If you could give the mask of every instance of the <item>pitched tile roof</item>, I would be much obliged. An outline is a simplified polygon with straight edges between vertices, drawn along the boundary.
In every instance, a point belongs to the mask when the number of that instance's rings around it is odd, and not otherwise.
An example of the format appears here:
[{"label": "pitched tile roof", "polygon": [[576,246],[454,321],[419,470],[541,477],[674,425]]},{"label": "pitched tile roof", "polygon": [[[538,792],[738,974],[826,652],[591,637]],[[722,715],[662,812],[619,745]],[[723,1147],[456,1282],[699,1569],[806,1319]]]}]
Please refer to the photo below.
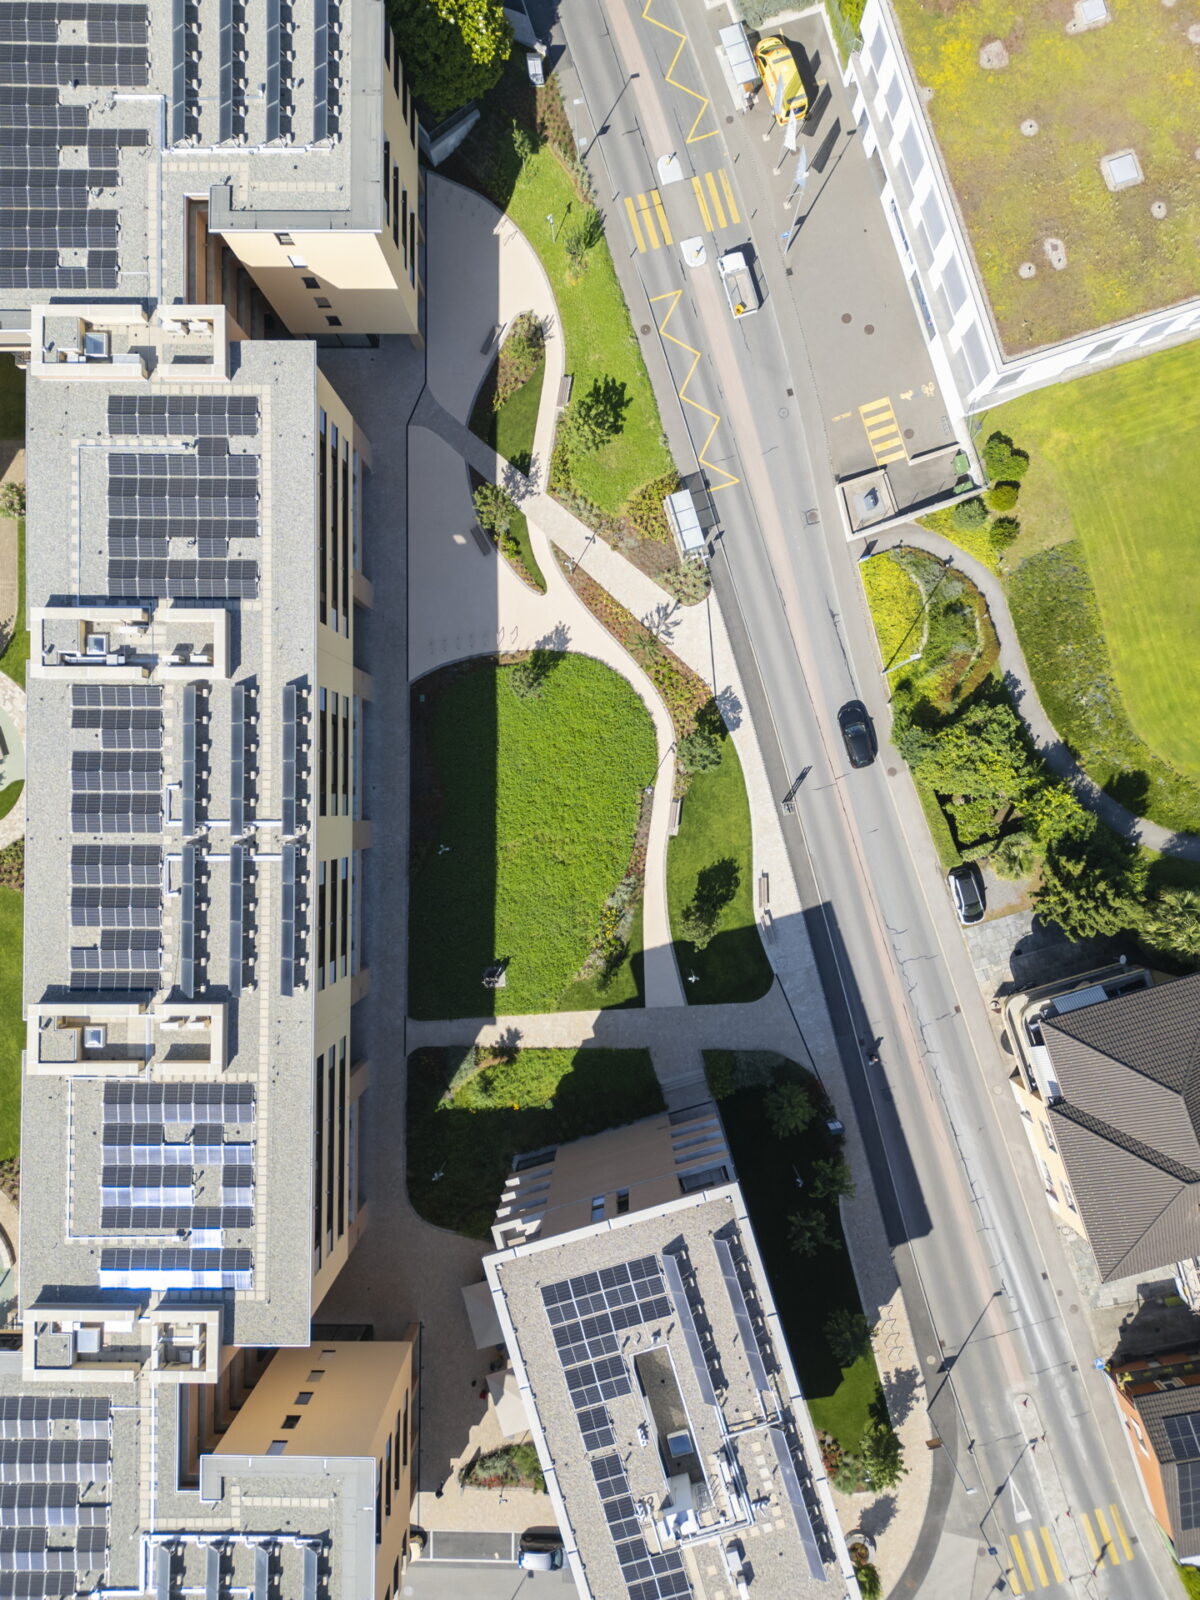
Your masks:
[{"label": "pitched tile roof", "polygon": [[1043,1038],[1064,1098],[1050,1109],[1054,1130],[1102,1277],[1106,1280],[1157,1269],[1200,1253],[1200,973],[1043,1021]]}]

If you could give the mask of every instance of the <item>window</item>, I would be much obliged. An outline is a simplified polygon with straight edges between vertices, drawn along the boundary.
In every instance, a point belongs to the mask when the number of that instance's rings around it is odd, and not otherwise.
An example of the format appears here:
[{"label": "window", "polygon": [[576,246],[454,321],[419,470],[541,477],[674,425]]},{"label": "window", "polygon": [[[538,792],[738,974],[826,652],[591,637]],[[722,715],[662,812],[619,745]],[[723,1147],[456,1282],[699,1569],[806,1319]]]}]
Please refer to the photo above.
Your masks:
[{"label": "window", "polygon": [[299,1414],[289,1414],[283,1420],[282,1427],[286,1430],[291,1430],[297,1427],[301,1419]]},{"label": "window", "polygon": [[325,1369],[312,1369],[308,1375],[308,1382],[312,1383],[320,1380],[325,1374]]},{"label": "window", "polygon": [[391,222],[391,211],[389,181],[389,175],[392,169],[391,160],[390,141],[385,140],[383,147],[383,195],[385,207],[385,224]]},{"label": "window", "polygon": [[270,1456],[276,1456],[281,1455],[285,1452],[286,1446],[286,1441],[282,1440],[274,1440],[269,1445],[266,1453]]},{"label": "window", "polygon": [[294,241],[291,235],[286,233],[276,233],[275,237],[278,243],[282,246],[292,246]]},{"label": "window", "polygon": [[289,264],[294,268],[307,271],[308,265],[306,259],[298,255],[288,255]]},{"label": "window", "polygon": [[1067,1205],[1072,1212],[1077,1212],[1077,1207],[1070,1186],[1064,1182],[1063,1187],[1063,1195]]},{"label": "window", "polygon": [[594,1196],[591,1205],[591,1219],[593,1223],[603,1220],[605,1211],[605,1195]]},{"label": "window", "polygon": [[303,286],[308,289],[315,289],[319,288],[319,282],[317,278],[309,276],[305,276],[302,280]]},{"label": "window", "polygon": [[1050,1124],[1044,1120],[1042,1124],[1044,1137],[1047,1145],[1051,1151],[1056,1151],[1057,1147],[1052,1134]]},{"label": "window", "polygon": [[303,1390],[298,1393],[295,1399],[294,1403],[298,1405],[306,1405],[311,1402],[313,1395],[313,1391],[309,1390]]},{"label": "window", "polygon": [[629,1210],[629,1189],[619,1189],[616,1195],[616,1213],[619,1215],[627,1214]]},{"label": "window", "polygon": [[325,320],[330,327],[339,327],[343,325],[340,318],[336,316],[327,316]]},{"label": "window", "polygon": [[318,308],[325,309],[330,309],[332,303],[328,298],[322,297],[316,297],[315,303]]}]

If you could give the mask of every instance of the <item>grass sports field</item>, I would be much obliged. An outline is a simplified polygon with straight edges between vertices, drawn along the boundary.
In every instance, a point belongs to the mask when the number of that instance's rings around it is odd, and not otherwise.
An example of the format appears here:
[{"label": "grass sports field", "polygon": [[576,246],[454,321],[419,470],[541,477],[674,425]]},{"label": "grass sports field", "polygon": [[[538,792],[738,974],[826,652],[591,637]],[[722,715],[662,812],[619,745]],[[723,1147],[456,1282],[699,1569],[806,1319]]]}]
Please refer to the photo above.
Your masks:
[{"label": "grass sports field", "polygon": [[[1196,441],[1200,434],[1200,347],[1194,344],[1134,361],[1073,383],[1035,393],[989,413],[983,420],[984,436],[996,428],[1010,434],[1033,458],[1019,507],[1023,530],[1042,545],[1078,538],[1095,591],[1115,681],[1134,731],[1152,750],[1186,776],[1200,780],[1200,567],[1194,557],[1200,530],[1200,502],[1195,475]],[[1074,688],[1085,699],[1091,686],[1082,680]],[[1031,653],[1030,666],[1037,678],[1039,666]]]}]

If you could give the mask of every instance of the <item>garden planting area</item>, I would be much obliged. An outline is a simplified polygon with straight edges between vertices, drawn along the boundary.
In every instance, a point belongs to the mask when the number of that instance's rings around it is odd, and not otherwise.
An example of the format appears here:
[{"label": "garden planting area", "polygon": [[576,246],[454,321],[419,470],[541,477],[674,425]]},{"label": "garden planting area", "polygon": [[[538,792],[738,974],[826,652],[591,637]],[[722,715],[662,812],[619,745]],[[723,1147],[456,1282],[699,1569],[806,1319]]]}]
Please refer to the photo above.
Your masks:
[{"label": "garden planting area", "polygon": [[[1200,54],[1188,33],[1200,20],[1196,2],[1111,4],[1104,26],[1068,30],[1073,8],[1061,0],[896,0],[896,13],[918,84],[931,91],[928,109],[1005,347],[1010,351],[1027,350],[1188,298],[1200,291],[1200,187],[1197,183],[1195,107],[1200,103]],[[1111,192],[1099,167],[1103,158],[1132,149],[1145,180]],[[1065,250],[1065,266],[1051,264],[1054,240]],[[1035,267],[1033,276],[1021,276],[1023,263]]]},{"label": "garden planting area", "polygon": [[[624,678],[590,657],[546,651],[521,664],[484,660],[442,670],[417,682],[413,696],[412,838],[410,925],[410,990],[414,1015],[438,1018],[578,1009],[583,986],[592,1005],[628,1002],[644,849],[645,788],[653,781],[657,757],[653,726],[643,703]],[[484,972],[495,963],[505,963],[505,987],[484,988]]]}]

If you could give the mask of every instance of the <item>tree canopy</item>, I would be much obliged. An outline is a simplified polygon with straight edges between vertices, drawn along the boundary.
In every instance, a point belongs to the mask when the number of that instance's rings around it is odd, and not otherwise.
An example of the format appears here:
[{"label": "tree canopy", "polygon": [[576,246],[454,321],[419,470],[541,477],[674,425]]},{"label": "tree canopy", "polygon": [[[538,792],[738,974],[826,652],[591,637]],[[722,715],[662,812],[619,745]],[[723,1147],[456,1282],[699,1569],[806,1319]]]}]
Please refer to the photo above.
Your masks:
[{"label": "tree canopy", "polygon": [[499,79],[512,48],[513,36],[500,0],[389,0],[390,16],[410,90],[435,118],[441,119],[468,102],[487,93]]}]

